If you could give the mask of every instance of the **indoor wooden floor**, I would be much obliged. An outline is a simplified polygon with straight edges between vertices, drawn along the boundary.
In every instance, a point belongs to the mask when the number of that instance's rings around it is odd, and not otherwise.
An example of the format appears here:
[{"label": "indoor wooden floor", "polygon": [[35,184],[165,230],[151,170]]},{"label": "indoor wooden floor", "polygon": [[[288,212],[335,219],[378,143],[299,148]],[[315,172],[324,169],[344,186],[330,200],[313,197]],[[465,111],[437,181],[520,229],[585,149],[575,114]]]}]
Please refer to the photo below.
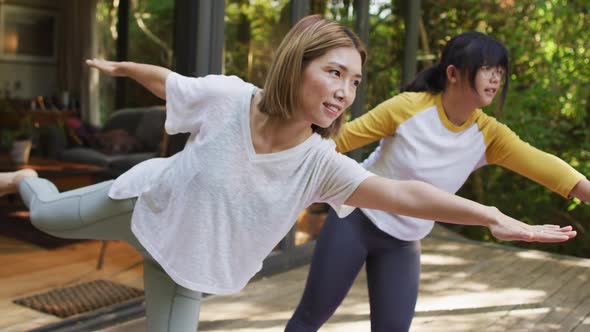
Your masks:
[{"label": "indoor wooden floor", "polygon": [[[423,242],[421,291],[411,332],[507,331],[551,331],[590,332],[590,260],[554,255],[537,251],[517,249],[468,241],[437,227],[434,233]],[[113,242],[108,250],[103,270],[96,271],[96,262],[101,242],[86,242],[48,251],[6,239],[0,239],[0,331],[9,332],[22,331],[60,320],[11,303],[14,298],[59,286],[65,286],[101,278],[115,281],[137,287],[142,287],[140,257],[126,245],[120,242]],[[240,293],[229,296],[210,296],[203,300],[199,331],[282,332],[284,325],[299,300],[305,281],[308,265],[278,275],[253,281]],[[344,303],[321,331],[353,332],[370,330],[368,301],[366,291],[366,279],[363,272],[359,277]],[[109,332],[138,332],[144,330],[144,319],[134,321],[105,329]]]},{"label": "indoor wooden floor", "polygon": [[87,241],[70,245],[56,249],[48,250],[23,242],[0,236],[0,332],[19,332],[24,331],[58,321],[61,319],[12,303],[14,299],[59,287],[66,287],[93,280],[104,279],[118,282],[126,285],[143,288],[141,257],[135,250],[125,243],[120,241],[110,241],[107,247],[107,252],[102,268],[98,271],[96,267],[102,241]]}]

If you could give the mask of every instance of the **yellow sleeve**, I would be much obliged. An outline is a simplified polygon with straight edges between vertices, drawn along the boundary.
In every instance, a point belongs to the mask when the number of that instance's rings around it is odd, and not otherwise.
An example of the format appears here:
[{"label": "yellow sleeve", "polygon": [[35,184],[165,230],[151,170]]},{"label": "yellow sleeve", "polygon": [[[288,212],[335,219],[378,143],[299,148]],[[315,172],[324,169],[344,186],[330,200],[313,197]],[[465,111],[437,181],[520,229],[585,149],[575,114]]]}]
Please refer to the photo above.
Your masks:
[{"label": "yellow sleeve", "polygon": [[566,162],[555,156],[540,150],[523,141],[511,130],[503,124],[499,123],[492,117],[488,117],[489,124],[485,126],[488,130],[484,131],[487,146],[486,155],[489,163],[500,165],[528,178],[567,198],[577,183],[585,177]]},{"label": "yellow sleeve", "polygon": [[412,116],[418,106],[415,102],[418,94],[414,93],[402,93],[383,102],[365,114],[343,125],[339,134],[335,139],[338,152],[347,152],[374,142],[384,137],[393,135],[400,124]]}]

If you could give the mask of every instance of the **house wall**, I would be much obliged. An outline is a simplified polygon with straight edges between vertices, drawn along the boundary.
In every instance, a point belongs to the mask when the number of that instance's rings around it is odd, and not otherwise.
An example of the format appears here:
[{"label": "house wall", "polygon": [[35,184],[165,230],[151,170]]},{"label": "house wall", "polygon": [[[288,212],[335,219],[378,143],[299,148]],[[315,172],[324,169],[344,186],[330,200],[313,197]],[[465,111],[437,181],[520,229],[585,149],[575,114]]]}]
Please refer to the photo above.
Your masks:
[{"label": "house wall", "polygon": [[[50,96],[59,95],[60,89],[58,79],[58,61],[51,63],[44,62],[4,60],[0,59],[0,97],[4,96],[8,93],[11,97],[28,99],[38,96]],[[0,0],[0,6],[7,4],[21,6],[29,8],[49,10],[61,12],[61,1],[33,0]],[[58,39],[62,34],[60,30],[59,19],[58,17],[57,35]]]}]

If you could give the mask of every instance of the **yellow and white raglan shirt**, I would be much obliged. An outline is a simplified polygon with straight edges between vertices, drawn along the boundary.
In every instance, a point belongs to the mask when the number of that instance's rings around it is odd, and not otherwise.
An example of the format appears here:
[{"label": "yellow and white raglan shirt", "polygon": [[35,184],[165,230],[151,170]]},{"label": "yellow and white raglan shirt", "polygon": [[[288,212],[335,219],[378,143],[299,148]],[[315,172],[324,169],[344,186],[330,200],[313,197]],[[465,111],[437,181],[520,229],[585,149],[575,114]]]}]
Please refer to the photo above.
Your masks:
[{"label": "yellow and white raglan shirt", "polygon": [[[338,152],[346,152],[381,139],[379,146],[363,163],[364,167],[376,175],[399,180],[422,180],[450,193],[456,193],[473,171],[487,164],[501,165],[545,186],[566,198],[572,189],[584,176],[559,158],[539,150],[520,139],[515,133],[492,117],[477,109],[463,125],[457,126],[450,122],[443,109],[440,94],[433,94],[426,92],[407,92],[398,95],[382,103],[366,114],[346,124],[336,140]],[[381,230],[399,239],[409,241],[419,240],[427,235],[434,225],[432,221],[392,214],[380,210],[362,209],[366,216]]]}]

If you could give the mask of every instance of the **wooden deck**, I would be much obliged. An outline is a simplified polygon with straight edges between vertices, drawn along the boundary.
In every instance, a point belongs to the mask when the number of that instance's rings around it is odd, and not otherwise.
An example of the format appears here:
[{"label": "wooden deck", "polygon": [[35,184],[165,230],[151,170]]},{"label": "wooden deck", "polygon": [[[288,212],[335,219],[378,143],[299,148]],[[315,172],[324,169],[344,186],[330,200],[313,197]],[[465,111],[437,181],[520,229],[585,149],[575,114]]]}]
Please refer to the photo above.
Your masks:
[{"label": "wooden deck", "polygon": [[[416,314],[411,331],[570,331],[575,332],[590,331],[590,260],[549,254],[543,252],[518,249],[463,240],[441,228],[437,228],[434,234],[423,241],[421,290]],[[139,257],[132,254],[120,243],[115,255],[107,255],[104,271],[95,271],[99,242],[90,250],[74,250],[72,245],[40,256],[34,249],[6,256],[3,242],[0,265],[30,269],[29,273],[12,275],[4,268],[0,269],[0,331],[10,332],[21,331],[59,320],[12,304],[10,297],[55,286],[46,284],[47,280],[58,280],[57,275],[68,274],[71,283],[99,278],[109,278],[132,286],[141,287]],[[285,273],[251,282],[241,293],[230,296],[210,296],[203,300],[199,331],[281,332],[301,295],[308,268],[304,266]],[[370,331],[369,314],[365,275],[361,274],[342,306],[321,331]],[[101,330],[105,332],[132,332],[144,330],[144,319]],[[77,262],[58,263],[64,255],[76,257]]]}]

